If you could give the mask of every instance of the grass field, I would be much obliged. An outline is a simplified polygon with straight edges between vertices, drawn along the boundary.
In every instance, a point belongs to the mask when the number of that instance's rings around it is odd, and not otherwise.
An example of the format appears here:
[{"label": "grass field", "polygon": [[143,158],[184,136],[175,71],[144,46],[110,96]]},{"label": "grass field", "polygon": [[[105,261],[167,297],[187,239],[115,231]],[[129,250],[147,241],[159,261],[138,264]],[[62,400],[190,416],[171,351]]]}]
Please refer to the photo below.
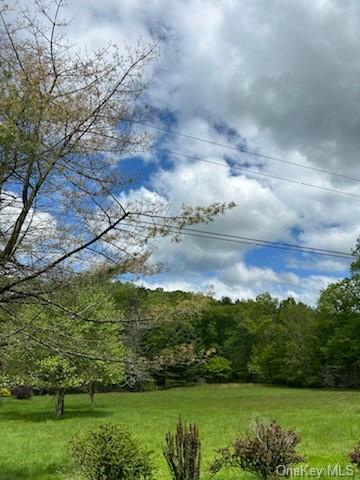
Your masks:
[{"label": "grass field", "polygon": [[[174,427],[180,414],[188,420],[198,422],[203,443],[203,464],[207,464],[214,456],[214,449],[227,445],[237,433],[245,430],[250,421],[258,417],[278,420],[283,425],[297,430],[302,438],[300,449],[309,464],[316,467],[325,467],[329,464],[348,464],[347,454],[360,439],[360,391],[335,391],[292,389],[252,385],[221,385],[143,393],[114,393],[97,395],[96,408],[91,410],[87,395],[70,395],[66,397],[66,417],[58,421],[51,417],[53,399],[49,397],[36,397],[27,401],[3,399],[0,406],[0,480],[41,480],[70,479],[67,445],[73,434],[101,422],[114,422],[126,424],[138,439],[155,452],[159,480],[170,479],[161,453],[161,446],[165,432]],[[232,471],[217,474],[216,480],[235,480],[245,476]]]}]

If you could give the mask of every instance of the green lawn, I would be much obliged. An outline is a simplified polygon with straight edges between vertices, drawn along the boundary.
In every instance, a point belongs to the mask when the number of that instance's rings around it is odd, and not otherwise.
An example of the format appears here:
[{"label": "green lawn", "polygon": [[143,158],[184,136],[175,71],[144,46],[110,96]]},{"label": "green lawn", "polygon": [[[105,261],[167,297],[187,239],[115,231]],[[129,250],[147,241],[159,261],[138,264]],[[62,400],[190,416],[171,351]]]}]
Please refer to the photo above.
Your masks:
[{"label": "green lawn", "polygon": [[[165,431],[174,428],[180,413],[185,419],[198,422],[203,443],[203,461],[205,466],[213,457],[215,449],[227,445],[238,432],[244,431],[250,421],[257,417],[276,419],[283,425],[297,430],[302,438],[301,451],[312,466],[324,467],[328,464],[347,464],[347,454],[360,438],[360,391],[330,391],[280,388],[255,385],[225,385],[221,386],[209,386],[144,393],[115,393],[98,395],[96,409],[90,409],[87,395],[70,395],[66,397],[66,417],[58,421],[51,417],[53,402],[51,397],[38,397],[25,401],[2,399],[0,407],[0,480],[41,480],[70,479],[67,447],[68,441],[74,433],[100,422],[114,422],[126,424],[138,439],[155,452],[159,480],[169,478],[161,452],[161,447]],[[230,471],[216,475],[216,480],[235,480],[245,476]]]}]

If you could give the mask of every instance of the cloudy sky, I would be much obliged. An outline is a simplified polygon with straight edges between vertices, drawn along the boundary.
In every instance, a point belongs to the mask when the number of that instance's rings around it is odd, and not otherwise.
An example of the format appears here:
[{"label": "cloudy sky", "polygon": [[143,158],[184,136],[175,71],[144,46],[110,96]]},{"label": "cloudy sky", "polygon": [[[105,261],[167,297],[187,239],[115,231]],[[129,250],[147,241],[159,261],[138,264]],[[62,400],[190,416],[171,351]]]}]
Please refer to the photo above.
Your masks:
[{"label": "cloudy sky", "polygon": [[[74,42],[90,49],[112,42],[134,44],[139,40],[146,42],[161,37],[161,56],[151,67],[154,79],[146,100],[158,114],[156,126],[219,143],[231,145],[313,168],[305,168],[154,130],[159,146],[187,156],[156,153],[136,162],[144,176],[140,191],[129,195],[150,195],[155,192],[173,204],[201,205],[221,201],[234,201],[237,206],[229,213],[201,229],[234,235],[350,252],[360,232],[360,179],[359,163],[360,141],[360,2],[355,0],[113,0],[68,0],[67,14],[73,18],[70,34]],[[166,267],[162,274],[140,280],[147,286],[210,292],[217,296],[228,295],[234,298],[250,298],[265,290],[281,298],[291,295],[308,303],[314,303],[320,290],[329,283],[348,274],[348,260],[186,236],[181,244],[162,239],[152,260],[163,262]],[[287,178],[299,183],[287,182],[273,177]],[[318,170],[330,171],[344,176],[331,175]],[[192,157],[200,157],[215,163],[204,162]],[[316,185],[323,189],[306,186],[300,183]],[[330,190],[339,190],[353,195],[337,193]]]}]

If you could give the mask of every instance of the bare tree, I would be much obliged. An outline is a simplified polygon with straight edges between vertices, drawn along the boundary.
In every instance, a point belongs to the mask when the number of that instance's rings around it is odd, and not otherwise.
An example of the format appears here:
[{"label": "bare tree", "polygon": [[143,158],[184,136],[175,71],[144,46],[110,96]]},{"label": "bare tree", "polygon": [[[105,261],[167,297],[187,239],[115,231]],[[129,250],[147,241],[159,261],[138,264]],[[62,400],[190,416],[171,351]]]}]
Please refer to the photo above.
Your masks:
[{"label": "bare tree", "polygon": [[[172,211],[164,202],[145,199],[132,203],[121,201],[130,181],[121,170],[119,160],[122,156],[146,150],[149,145],[149,136],[136,126],[144,114],[139,98],[149,85],[147,67],[158,56],[158,45],[139,45],[128,49],[125,55],[113,46],[91,53],[79,52],[66,42],[64,35],[66,25],[60,17],[63,0],[56,0],[47,5],[38,0],[34,0],[38,10],[33,16],[26,8],[16,7],[15,12],[2,6],[0,10],[0,308],[0,327],[10,319],[13,327],[0,330],[0,344],[6,344],[24,328],[19,317],[19,306],[25,302],[50,303],[52,291],[82,272],[92,270],[113,273],[143,269],[150,252],[148,239],[171,233],[170,225],[182,226],[208,220],[226,207],[222,204]],[[146,228],[139,223],[143,218],[154,223]],[[17,20],[12,24],[8,19],[15,14]]]}]

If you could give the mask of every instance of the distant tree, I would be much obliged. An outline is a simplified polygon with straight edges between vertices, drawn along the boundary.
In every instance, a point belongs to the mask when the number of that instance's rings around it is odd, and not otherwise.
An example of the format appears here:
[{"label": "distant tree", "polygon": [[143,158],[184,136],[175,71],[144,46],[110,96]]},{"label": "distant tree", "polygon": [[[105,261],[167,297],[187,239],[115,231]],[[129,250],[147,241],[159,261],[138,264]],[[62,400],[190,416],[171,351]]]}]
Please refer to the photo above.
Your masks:
[{"label": "distant tree", "polygon": [[321,349],[322,369],[323,382],[328,386],[355,387],[360,387],[360,276],[357,272],[351,277],[330,285],[322,292],[318,305],[318,311],[319,319],[317,332]]},{"label": "distant tree", "polygon": [[231,298],[227,296],[223,296],[220,301],[222,304],[227,305],[233,304],[232,303],[232,302]]},{"label": "distant tree", "polygon": [[332,284],[322,291],[318,302],[317,315],[317,329],[318,347],[321,364],[321,374],[325,386],[360,387],[360,264],[360,238],[358,238],[353,254],[354,260],[351,266],[351,273],[349,277]]},{"label": "distant tree", "polygon": [[148,328],[144,330],[138,352],[147,359],[152,375],[161,386],[182,384],[192,382],[200,375],[202,365],[206,360],[209,352],[201,346],[193,323],[199,319],[209,302],[209,298],[199,295],[191,295],[180,292],[175,292],[171,295],[156,291],[153,295],[149,295],[148,299],[142,306],[140,315],[148,320]]},{"label": "distant tree", "polygon": [[310,386],[319,385],[321,381],[319,376],[317,343],[315,327],[315,316],[313,310],[304,304],[298,303],[291,297],[281,302],[275,316],[269,322],[263,335],[259,338],[254,346],[249,364],[250,371],[257,375],[260,380],[272,383],[278,383],[301,386]]}]

